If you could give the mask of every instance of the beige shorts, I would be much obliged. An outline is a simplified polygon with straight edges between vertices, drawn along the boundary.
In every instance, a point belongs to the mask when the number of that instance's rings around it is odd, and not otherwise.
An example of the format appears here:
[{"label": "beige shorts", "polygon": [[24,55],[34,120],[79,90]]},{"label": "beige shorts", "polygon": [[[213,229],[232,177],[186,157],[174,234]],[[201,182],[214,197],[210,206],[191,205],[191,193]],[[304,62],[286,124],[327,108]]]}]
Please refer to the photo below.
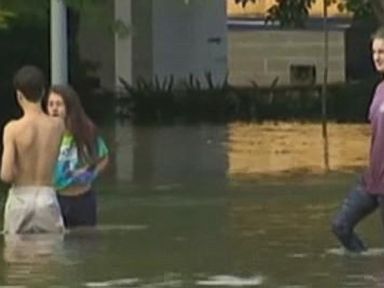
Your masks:
[{"label": "beige shorts", "polygon": [[41,186],[21,186],[17,187],[12,187],[9,191],[5,207],[4,216],[4,233],[12,234],[25,233],[60,233],[64,231],[64,226],[59,205],[57,199],[55,190],[51,187]]}]

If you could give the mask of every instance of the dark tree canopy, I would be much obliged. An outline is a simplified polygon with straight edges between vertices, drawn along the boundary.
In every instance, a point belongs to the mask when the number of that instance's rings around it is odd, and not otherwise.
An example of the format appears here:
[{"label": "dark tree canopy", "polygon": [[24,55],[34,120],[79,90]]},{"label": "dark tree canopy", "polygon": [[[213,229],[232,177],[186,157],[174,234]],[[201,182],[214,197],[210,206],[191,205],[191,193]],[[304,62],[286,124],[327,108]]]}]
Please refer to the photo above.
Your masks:
[{"label": "dark tree canopy", "polygon": [[[278,21],[282,27],[304,27],[305,23],[309,16],[309,9],[316,0],[276,0],[276,4],[272,5],[267,11],[266,21]],[[384,0],[322,0],[327,1],[327,5],[336,5],[340,11],[345,11],[352,12],[354,19],[368,19],[374,17],[379,24],[384,25]],[[233,0],[238,4],[244,7],[249,3],[254,3],[258,0]]]},{"label": "dark tree canopy", "polygon": [[[266,14],[267,14],[266,21],[278,21],[282,27],[304,27],[309,15],[309,9],[316,0],[276,0],[276,3],[267,9]],[[5,26],[7,22],[14,17],[40,17],[48,17],[49,14],[50,0],[0,0],[0,28]],[[337,5],[340,11],[348,11],[353,13],[355,19],[361,19],[374,17],[379,24],[384,25],[384,0],[322,0],[327,1],[327,5]],[[103,22],[105,17],[101,17],[99,7],[108,0],[65,0],[66,4],[70,7],[83,13],[90,15],[89,19],[96,19],[97,23]],[[255,3],[259,0],[233,0],[235,3],[244,7],[249,3]]]}]

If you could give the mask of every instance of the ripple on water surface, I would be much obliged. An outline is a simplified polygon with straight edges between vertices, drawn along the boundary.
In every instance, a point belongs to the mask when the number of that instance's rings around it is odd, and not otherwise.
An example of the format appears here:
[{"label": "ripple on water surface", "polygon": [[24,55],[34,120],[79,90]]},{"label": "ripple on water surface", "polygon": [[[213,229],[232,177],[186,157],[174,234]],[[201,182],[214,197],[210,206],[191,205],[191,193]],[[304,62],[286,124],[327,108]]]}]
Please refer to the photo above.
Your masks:
[{"label": "ripple on water surface", "polygon": [[261,276],[254,276],[246,278],[233,276],[229,275],[214,275],[216,276],[212,276],[207,279],[203,280],[199,280],[195,283],[200,286],[229,287],[252,287],[260,285],[263,283],[263,277]]},{"label": "ripple on water surface", "polygon": [[339,256],[347,256],[345,255],[352,256],[361,257],[361,256],[365,257],[384,256],[384,248],[371,248],[364,252],[360,253],[356,253],[350,252],[341,247],[339,248],[332,248],[327,250],[326,253],[329,254]]}]

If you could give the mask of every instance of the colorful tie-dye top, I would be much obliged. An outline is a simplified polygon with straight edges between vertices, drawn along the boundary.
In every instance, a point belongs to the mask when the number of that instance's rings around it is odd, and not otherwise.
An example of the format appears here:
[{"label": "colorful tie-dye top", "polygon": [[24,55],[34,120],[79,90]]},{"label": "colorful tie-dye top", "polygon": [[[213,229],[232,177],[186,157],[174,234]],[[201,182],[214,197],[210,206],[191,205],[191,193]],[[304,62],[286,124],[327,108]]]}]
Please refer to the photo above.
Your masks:
[{"label": "colorful tie-dye top", "polygon": [[[89,178],[88,183],[84,183],[84,180],[80,182],[78,177],[74,177],[73,172],[80,168],[84,167],[87,164],[92,164],[90,163],[85,163],[79,159],[78,150],[76,145],[74,139],[73,135],[67,132],[64,135],[61,142],[57,163],[55,168],[54,179],[54,183],[56,190],[60,190],[74,184],[90,184],[95,178]],[[101,137],[97,137],[97,151],[99,159],[101,159],[108,155],[109,151],[105,143]]]}]

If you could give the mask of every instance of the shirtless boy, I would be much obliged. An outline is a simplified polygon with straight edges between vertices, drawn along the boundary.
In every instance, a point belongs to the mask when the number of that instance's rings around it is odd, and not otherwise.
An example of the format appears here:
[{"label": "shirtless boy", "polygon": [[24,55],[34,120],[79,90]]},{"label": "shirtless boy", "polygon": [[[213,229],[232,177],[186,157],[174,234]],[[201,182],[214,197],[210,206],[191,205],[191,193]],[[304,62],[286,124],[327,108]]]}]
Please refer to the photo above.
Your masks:
[{"label": "shirtless boy", "polygon": [[53,187],[53,173],[58,154],[59,146],[64,130],[64,124],[60,118],[49,117],[42,111],[41,103],[45,90],[45,83],[44,76],[40,69],[34,66],[24,66],[16,72],[13,82],[16,93],[17,101],[23,112],[23,117],[6,123],[3,136],[3,151],[0,176],[3,181],[11,184],[6,203],[4,214],[4,233],[14,234],[19,233],[43,233],[62,232],[64,228],[60,210]]}]

